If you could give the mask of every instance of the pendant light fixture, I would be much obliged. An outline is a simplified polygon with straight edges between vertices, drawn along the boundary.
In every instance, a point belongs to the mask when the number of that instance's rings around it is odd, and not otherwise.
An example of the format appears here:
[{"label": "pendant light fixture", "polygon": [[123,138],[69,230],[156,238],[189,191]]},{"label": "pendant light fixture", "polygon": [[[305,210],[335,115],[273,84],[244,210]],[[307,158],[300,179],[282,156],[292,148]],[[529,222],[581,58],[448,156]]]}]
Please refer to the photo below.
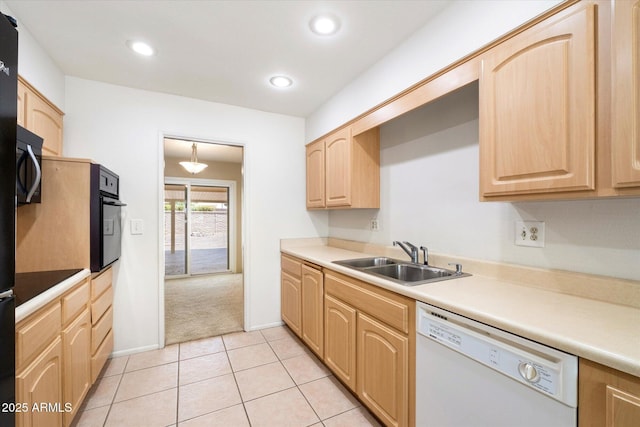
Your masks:
[{"label": "pendant light fixture", "polygon": [[193,143],[192,148],[191,161],[185,161],[178,163],[182,166],[190,173],[195,175],[195,174],[199,173],[205,169],[209,165],[202,163],[198,163],[197,154],[197,147],[196,143]]}]

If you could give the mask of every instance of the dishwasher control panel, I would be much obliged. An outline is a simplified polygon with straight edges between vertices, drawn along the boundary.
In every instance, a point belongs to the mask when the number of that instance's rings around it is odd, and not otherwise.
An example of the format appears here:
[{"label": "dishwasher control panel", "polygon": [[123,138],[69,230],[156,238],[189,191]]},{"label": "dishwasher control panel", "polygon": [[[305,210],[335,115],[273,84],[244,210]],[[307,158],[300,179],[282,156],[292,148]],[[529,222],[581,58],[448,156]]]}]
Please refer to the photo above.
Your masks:
[{"label": "dishwasher control panel", "polygon": [[577,357],[506,332],[498,329],[426,304],[418,303],[417,333],[429,339],[437,342],[471,359],[558,400],[573,406],[577,405],[577,392],[574,381],[569,379],[577,376]]}]

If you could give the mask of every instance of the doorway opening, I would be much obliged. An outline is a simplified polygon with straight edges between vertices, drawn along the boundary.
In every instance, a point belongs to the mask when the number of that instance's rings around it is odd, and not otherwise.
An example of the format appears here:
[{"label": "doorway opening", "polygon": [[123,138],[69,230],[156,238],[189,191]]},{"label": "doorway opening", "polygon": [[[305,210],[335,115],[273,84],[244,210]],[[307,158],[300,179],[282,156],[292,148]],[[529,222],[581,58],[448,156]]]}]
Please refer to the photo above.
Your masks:
[{"label": "doorway opening", "polygon": [[[162,240],[164,259],[164,272],[165,344],[171,344],[243,330],[243,286],[242,235],[243,147],[220,143],[196,141],[188,139],[164,138],[164,201],[162,211],[164,222],[164,236]],[[198,162],[206,164],[206,168],[195,175],[189,172],[179,164],[190,159],[193,143],[197,144]]]}]

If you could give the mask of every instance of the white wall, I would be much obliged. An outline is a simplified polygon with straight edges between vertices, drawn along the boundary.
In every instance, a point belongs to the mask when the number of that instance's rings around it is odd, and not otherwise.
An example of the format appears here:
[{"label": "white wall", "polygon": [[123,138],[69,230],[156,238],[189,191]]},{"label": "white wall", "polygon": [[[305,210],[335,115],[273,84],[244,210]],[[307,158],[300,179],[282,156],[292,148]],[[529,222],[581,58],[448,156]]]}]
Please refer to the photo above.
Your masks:
[{"label": "white wall", "polygon": [[[160,243],[158,234],[160,225],[160,160],[163,154],[162,134],[245,144],[245,223],[244,244],[246,307],[247,329],[278,323],[280,319],[279,270],[279,238],[326,235],[326,225],[318,231],[305,207],[304,123],[302,119],[174,96],[125,88],[67,76],[66,86],[67,112],[65,119],[65,152],[67,156],[92,158],[119,174],[121,181],[121,199],[126,203],[123,239],[122,257],[115,267],[115,301],[114,308],[115,352],[156,346],[158,342],[158,314],[160,274]],[[130,235],[128,221],[133,218],[143,219],[144,235]]]},{"label": "white wall", "polygon": [[0,11],[17,19],[18,23],[19,43],[19,59],[18,68],[19,74],[37,89],[59,108],[63,111],[65,110],[64,85],[64,75],[61,69],[48,55],[31,35],[28,28],[24,26],[19,17],[14,14],[6,5],[5,3],[0,1]]},{"label": "white wall", "polygon": [[306,119],[306,141],[310,142],[441,69],[492,41],[557,4],[562,0],[457,0],[433,18],[421,29],[333,97]]},{"label": "white wall", "polygon": [[[335,211],[330,213],[330,236],[391,246],[392,240],[407,240],[417,245],[424,245],[437,253],[541,267],[561,269],[640,280],[640,198],[622,199],[507,203],[503,202],[479,202],[478,105],[478,85],[474,83],[439,100],[381,126],[381,210]],[[515,220],[545,220],[546,236],[544,249],[514,246]],[[381,229],[377,232],[368,231],[370,218],[378,218]]]}]

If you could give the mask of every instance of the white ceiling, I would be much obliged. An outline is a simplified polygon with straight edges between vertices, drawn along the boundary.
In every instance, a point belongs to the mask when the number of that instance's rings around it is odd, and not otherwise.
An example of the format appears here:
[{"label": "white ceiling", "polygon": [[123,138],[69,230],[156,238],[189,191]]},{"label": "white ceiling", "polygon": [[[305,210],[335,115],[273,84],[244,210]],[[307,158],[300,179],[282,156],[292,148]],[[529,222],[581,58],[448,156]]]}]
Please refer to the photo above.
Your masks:
[{"label": "white ceiling", "polygon": [[[157,1],[129,0],[60,1],[56,0],[4,0],[18,20],[19,26],[27,29],[58,65],[66,75],[115,84],[302,117],[308,116],[333,95],[421,27],[447,4],[447,0],[278,1],[274,0],[252,1],[173,0]],[[341,21],[340,31],[332,37],[314,35],[309,29],[308,21],[320,12],[335,14]],[[135,55],[125,46],[129,39],[141,39],[155,46],[157,54],[148,58]],[[276,89],[267,85],[268,78],[275,74],[285,74],[294,78],[294,85],[286,89]]]}]

